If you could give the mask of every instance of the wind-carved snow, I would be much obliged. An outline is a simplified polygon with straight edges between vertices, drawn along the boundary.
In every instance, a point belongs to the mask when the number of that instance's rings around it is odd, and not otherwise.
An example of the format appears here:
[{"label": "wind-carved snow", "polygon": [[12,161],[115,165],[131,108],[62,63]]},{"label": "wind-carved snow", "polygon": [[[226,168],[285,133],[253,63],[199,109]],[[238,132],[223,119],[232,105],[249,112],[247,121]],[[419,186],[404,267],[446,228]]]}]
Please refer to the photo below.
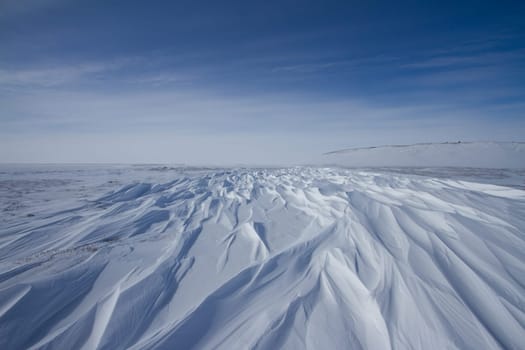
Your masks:
[{"label": "wind-carved snow", "polygon": [[329,169],[295,168],[289,169],[207,171],[192,175],[176,175],[167,183],[134,183],[75,208],[64,208],[52,215],[30,218],[3,228],[0,235],[0,349],[48,348],[59,349],[213,349],[285,348],[304,349],[525,349],[525,192],[518,189],[443,179]]}]

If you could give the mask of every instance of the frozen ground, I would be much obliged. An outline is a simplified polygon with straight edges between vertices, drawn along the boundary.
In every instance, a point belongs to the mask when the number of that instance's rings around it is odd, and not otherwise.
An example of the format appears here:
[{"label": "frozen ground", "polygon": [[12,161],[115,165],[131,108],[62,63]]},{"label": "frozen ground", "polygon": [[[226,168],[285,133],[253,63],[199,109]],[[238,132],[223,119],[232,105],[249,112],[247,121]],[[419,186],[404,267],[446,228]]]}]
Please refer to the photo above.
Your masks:
[{"label": "frozen ground", "polygon": [[312,167],[279,169],[215,169],[151,166],[1,166],[0,177],[0,349],[50,348],[55,349],[247,349],[252,348],[275,349],[525,349],[525,192],[523,188],[523,170],[409,168],[356,170]]}]

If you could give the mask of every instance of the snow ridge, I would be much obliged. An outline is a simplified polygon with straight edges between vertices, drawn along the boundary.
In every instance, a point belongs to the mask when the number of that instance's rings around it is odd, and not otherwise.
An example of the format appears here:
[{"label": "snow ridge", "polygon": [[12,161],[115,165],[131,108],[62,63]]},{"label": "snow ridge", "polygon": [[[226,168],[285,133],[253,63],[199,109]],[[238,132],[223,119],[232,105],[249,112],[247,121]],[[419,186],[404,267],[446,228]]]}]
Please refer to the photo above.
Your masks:
[{"label": "snow ridge", "polygon": [[492,185],[401,175],[323,168],[294,168],[286,169],[248,169],[212,171],[191,175],[176,175],[167,183],[132,183],[82,206],[15,224],[0,230],[0,349],[42,348],[131,349],[291,348],[420,349],[524,349],[525,305],[525,191]]}]

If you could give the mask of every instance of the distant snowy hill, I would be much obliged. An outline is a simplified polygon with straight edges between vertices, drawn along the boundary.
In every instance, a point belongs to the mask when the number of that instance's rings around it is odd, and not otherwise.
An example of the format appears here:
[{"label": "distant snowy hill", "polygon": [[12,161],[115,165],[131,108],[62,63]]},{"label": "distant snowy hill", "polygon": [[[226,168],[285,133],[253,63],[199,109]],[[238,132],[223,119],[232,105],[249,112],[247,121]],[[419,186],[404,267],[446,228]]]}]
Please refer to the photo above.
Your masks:
[{"label": "distant snowy hill", "polygon": [[389,145],[374,147],[347,149],[327,153],[313,162],[318,164],[354,167],[385,167],[392,166],[429,167],[467,167],[490,168],[525,168],[525,143],[519,142],[456,142],[452,143],[425,143],[410,145]]}]

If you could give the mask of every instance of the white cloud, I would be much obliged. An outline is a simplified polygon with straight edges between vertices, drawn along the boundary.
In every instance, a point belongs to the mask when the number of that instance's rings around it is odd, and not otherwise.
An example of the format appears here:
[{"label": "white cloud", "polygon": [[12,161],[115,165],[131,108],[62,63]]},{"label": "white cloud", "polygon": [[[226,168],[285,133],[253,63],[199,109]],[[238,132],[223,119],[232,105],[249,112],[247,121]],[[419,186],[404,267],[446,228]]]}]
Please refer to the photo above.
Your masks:
[{"label": "white cloud", "polygon": [[52,87],[71,82],[75,82],[84,77],[98,73],[105,72],[117,68],[115,64],[90,63],[88,64],[83,64],[65,65],[57,67],[40,68],[32,69],[21,69],[17,68],[11,69],[0,69],[0,85],[5,87],[14,86],[45,87]]}]

